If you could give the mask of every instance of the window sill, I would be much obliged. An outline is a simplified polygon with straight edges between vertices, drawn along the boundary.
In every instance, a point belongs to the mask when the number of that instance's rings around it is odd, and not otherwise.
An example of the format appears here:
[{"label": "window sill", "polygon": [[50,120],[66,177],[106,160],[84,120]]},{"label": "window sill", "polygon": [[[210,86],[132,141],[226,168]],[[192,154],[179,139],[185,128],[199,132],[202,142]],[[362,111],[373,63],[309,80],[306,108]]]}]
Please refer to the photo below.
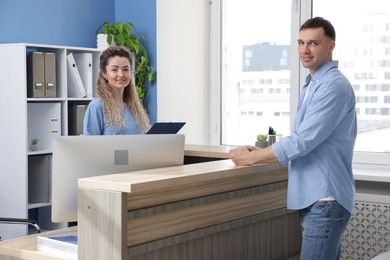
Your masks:
[{"label": "window sill", "polygon": [[390,183],[390,167],[386,165],[379,165],[359,164],[354,164],[353,167],[353,171],[355,180],[363,181],[384,182]]}]

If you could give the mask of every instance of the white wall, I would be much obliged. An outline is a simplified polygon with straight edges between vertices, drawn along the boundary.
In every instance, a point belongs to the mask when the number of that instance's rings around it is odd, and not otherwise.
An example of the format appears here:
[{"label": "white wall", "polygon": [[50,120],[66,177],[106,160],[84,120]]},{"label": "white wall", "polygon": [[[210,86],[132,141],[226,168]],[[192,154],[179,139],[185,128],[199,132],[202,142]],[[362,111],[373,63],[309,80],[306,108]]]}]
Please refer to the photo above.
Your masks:
[{"label": "white wall", "polygon": [[209,97],[209,55],[208,51],[209,41],[209,0],[156,0],[157,34],[157,121],[183,121],[187,122],[180,132],[186,135],[186,144],[209,144],[209,116],[210,112]]}]

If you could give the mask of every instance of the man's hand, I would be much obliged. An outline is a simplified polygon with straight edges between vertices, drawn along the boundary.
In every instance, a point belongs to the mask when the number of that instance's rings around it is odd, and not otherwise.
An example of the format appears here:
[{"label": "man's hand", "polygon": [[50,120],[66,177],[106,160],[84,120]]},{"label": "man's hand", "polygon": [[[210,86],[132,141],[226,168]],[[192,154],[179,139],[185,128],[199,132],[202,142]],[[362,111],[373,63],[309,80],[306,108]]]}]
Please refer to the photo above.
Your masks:
[{"label": "man's hand", "polygon": [[273,154],[272,146],[260,149],[260,148],[250,145],[246,145],[248,146],[242,146],[231,149],[229,152],[230,159],[237,165],[248,166],[256,164],[265,163],[273,163],[278,162],[278,161],[274,153]]},{"label": "man's hand", "polygon": [[253,151],[258,149],[257,147],[248,145],[249,146],[242,146],[231,149],[229,152],[230,159],[237,165],[244,165],[248,166],[253,164],[251,161]]},{"label": "man's hand", "polygon": [[249,145],[244,146],[250,151],[256,150],[257,149],[261,149],[255,146]]}]

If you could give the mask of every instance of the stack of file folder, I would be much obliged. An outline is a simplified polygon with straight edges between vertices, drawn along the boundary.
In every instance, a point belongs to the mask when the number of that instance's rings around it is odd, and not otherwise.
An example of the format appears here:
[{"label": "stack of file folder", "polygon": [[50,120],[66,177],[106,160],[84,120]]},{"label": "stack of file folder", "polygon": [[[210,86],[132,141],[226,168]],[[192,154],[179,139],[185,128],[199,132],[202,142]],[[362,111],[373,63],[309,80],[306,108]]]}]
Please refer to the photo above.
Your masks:
[{"label": "stack of file folder", "polygon": [[28,62],[28,88],[27,92],[29,97],[38,98],[48,97],[46,98],[54,98],[57,96],[56,71],[56,53],[38,52],[33,52],[29,55]]},{"label": "stack of file folder", "polygon": [[[34,51],[28,57],[28,97],[33,98],[53,98],[57,97],[56,68],[56,53],[44,52],[40,52]],[[93,98],[93,71],[92,60],[93,58],[92,53],[81,52],[79,53],[69,53],[67,56],[67,81],[68,97],[79,98]]]}]

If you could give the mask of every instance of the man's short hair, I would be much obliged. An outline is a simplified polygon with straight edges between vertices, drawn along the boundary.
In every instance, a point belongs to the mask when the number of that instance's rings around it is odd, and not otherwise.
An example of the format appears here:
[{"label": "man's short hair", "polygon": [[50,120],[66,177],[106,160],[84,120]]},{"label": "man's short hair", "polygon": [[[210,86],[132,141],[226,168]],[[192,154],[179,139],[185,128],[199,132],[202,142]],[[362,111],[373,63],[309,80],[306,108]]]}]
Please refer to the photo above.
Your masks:
[{"label": "man's short hair", "polygon": [[336,39],[336,35],[335,30],[332,24],[327,20],[321,17],[315,17],[310,19],[309,19],[300,27],[300,31],[305,29],[314,28],[323,28],[325,35],[329,37],[333,40],[335,41]]}]

